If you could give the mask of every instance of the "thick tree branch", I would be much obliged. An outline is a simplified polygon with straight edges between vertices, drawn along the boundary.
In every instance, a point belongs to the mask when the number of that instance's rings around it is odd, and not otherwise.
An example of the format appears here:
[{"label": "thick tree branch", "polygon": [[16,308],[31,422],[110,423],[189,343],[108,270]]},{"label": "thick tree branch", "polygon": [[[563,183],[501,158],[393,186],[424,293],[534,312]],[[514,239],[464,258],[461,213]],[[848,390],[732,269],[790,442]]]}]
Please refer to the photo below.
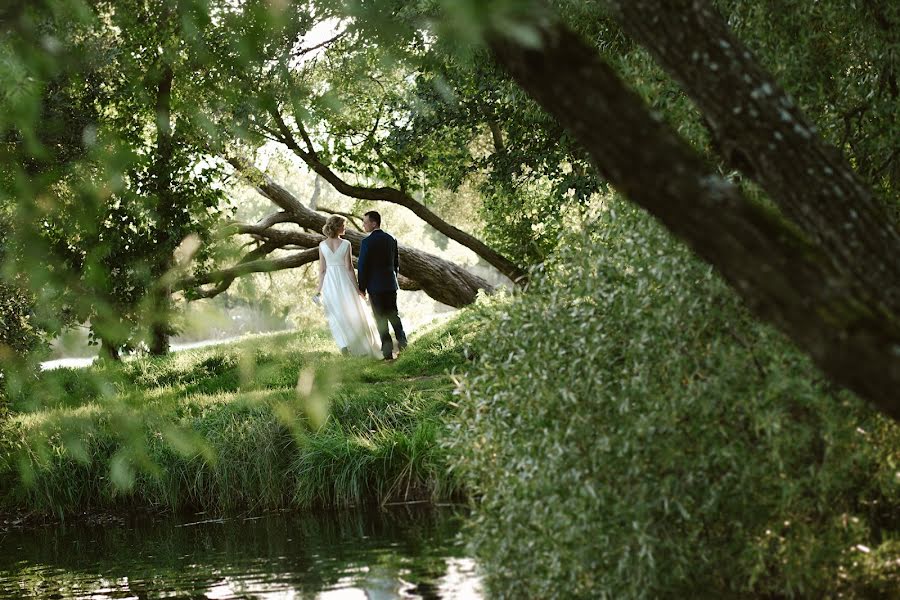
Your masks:
[{"label": "thick tree branch", "polygon": [[[816,361],[829,378],[851,389],[894,418],[900,420],[900,401],[896,392],[900,387],[900,329],[896,313],[885,312],[883,303],[857,286],[829,253],[806,239],[769,212],[748,201],[735,186],[719,177],[665,122],[653,116],[638,95],[629,90],[595,50],[562,25],[550,24],[539,26],[540,45],[534,46],[496,32],[489,41],[495,56],[527,92],[560,121],[584,147],[604,177],[628,197],[657,217],[667,228],[688,242],[699,255],[715,266],[753,311],[782,330]],[[879,260],[897,260],[895,253]]]},{"label": "thick tree branch", "polygon": [[[435,229],[471,250],[512,280],[520,283],[525,281],[526,275],[525,271],[480,240],[448,223],[402,190],[390,187],[367,187],[353,185],[345,181],[325,164],[311,151],[306,151],[300,146],[288,127],[277,111],[272,111],[286,146],[335,189],[343,195],[359,199],[390,202],[407,208]],[[312,149],[312,144],[301,123],[297,123],[298,129],[308,148]]]},{"label": "thick tree branch", "polygon": [[[266,239],[264,244],[248,254],[235,266],[183,280],[175,287],[179,290],[193,289],[195,294],[202,298],[211,298],[227,290],[236,279],[247,274],[291,269],[318,261],[318,245],[325,237],[301,232],[285,232],[269,229],[262,229],[253,225],[238,225],[238,232],[257,236]],[[260,259],[275,250],[287,246],[299,246],[307,249],[287,256],[272,259]],[[398,279],[401,290],[416,291],[423,289],[417,282],[401,274]],[[215,284],[212,288],[204,289],[200,286]],[[355,256],[352,260],[355,268],[356,262]]]},{"label": "thick tree branch", "polygon": [[236,278],[250,273],[269,272],[286,269],[295,268],[318,260],[318,248],[313,248],[278,258],[242,261],[233,267],[205,274],[192,278],[184,280],[178,285],[180,289],[198,288],[203,285],[210,284],[216,284],[213,290],[207,291],[202,290],[197,293],[203,297],[211,297],[225,291]]},{"label": "thick tree branch", "polygon": [[272,244],[277,248],[281,248],[289,245],[300,246],[306,248],[315,248],[325,238],[322,235],[309,233],[302,231],[286,231],[275,229],[262,229],[252,225],[239,225],[237,228],[237,233],[252,235],[267,242]]},{"label": "thick tree branch", "polygon": [[[319,243],[325,239],[322,235],[294,231],[290,232],[270,229],[261,231],[252,226],[243,226],[241,232],[254,235],[265,240],[265,245],[270,245],[276,248],[284,248],[290,246],[308,248],[318,248]],[[412,279],[400,273],[398,279],[401,289],[411,291],[421,290],[422,286]],[[352,264],[356,267],[357,261],[356,256],[351,256]],[[294,268],[289,266],[284,268]]]},{"label": "thick tree branch", "polygon": [[289,222],[293,219],[290,214],[284,211],[279,211],[265,217],[253,226],[260,229],[267,229],[272,226],[279,223]]},{"label": "thick tree branch", "polygon": [[[752,164],[752,169],[743,169],[767,192],[786,216],[826,250],[830,260],[838,261],[844,270],[853,274],[852,283],[877,292],[870,297],[895,316],[900,313],[900,232],[870,190],[838,151],[826,143],[775,79],[758,64],[746,47],[736,38],[708,0],[607,0],[617,20],[683,87],[712,126],[723,146],[740,150],[741,155]],[[856,112],[865,111],[865,103]]]},{"label": "thick tree branch", "polygon": [[[277,243],[272,241],[266,241],[255,249],[249,252],[232,268],[214,272],[200,276],[183,279],[174,286],[174,290],[191,290],[193,294],[201,298],[211,298],[227,290],[236,278],[245,273],[237,270],[243,265],[261,262],[258,260],[268,255],[279,247]],[[212,283],[217,284],[212,288],[202,289],[201,286]],[[251,270],[246,272],[255,272]]]},{"label": "thick tree branch", "polygon": [[317,206],[316,205],[315,210],[329,214],[343,216],[350,222],[353,227],[359,231],[363,230],[361,222],[362,220],[360,216],[345,212],[334,210],[327,207]]}]

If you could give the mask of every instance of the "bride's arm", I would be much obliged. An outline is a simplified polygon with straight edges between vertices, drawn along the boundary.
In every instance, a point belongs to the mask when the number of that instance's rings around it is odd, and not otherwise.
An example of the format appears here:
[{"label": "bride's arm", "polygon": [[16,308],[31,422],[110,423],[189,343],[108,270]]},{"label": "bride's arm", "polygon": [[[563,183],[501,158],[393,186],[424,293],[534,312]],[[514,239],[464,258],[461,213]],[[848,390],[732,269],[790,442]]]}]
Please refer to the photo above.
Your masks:
[{"label": "bride's arm", "polygon": [[320,245],[318,249],[319,257],[319,270],[318,285],[317,289],[316,294],[320,294],[323,286],[323,283],[326,270],[326,266],[324,258],[323,258],[321,246]]}]

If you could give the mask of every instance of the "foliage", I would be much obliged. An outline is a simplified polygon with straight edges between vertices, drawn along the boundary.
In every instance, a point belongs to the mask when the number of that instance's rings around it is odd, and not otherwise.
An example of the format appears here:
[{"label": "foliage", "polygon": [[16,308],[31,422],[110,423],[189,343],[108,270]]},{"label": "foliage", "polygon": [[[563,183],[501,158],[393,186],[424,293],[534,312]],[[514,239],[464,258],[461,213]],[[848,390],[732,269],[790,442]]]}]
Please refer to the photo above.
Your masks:
[{"label": "foliage", "polygon": [[[267,144],[277,127],[269,113],[280,109],[288,123],[303,121],[324,163],[361,181],[396,185],[433,204],[436,197],[464,186],[480,191],[480,198],[458,193],[457,202],[478,205],[480,219],[456,225],[483,232],[485,239],[520,265],[540,263],[555,246],[568,213],[604,188],[578,146],[499,69],[481,46],[471,44],[487,24],[501,23],[527,38],[528,28],[515,25],[515,16],[535,10],[532,1],[468,2],[276,3],[254,0],[237,4],[220,0],[130,2],[46,0],[6,6],[0,57],[2,156],[0,204],[14,208],[15,235],[34,250],[12,268],[30,276],[32,291],[56,288],[56,314],[77,314],[79,322],[90,319],[98,333],[126,346],[140,344],[159,304],[153,297],[179,243],[193,233],[203,242],[196,266],[207,271],[222,257],[211,229],[222,214],[222,177],[211,154],[238,146]],[[717,2],[731,24],[800,101],[828,139],[850,154],[857,169],[889,199],[897,178],[896,63],[896,8],[885,2],[868,2],[845,18],[846,6],[833,0],[773,12],[767,3]],[[608,19],[602,3],[555,0],[550,8],[589,39],[658,112],[715,161],[702,120],[674,83]],[[169,131],[160,117],[161,86],[167,72],[172,76]],[[332,28],[336,38],[316,49],[314,32]],[[452,221],[462,212],[439,202],[440,215]],[[40,323],[53,331],[65,323]]]},{"label": "foliage", "polygon": [[820,134],[849,158],[854,168],[886,201],[891,202],[895,216],[900,217],[900,203],[896,202],[900,178],[900,121],[896,108],[900,98],[900,48],[896,32],[900,26],[900,9],[895,2],[876,0],[862,2],[850,11],[845,2],[830,0],[816,3],[793,3],[788,10],[773,2],[717,2],[732,28],[794,97],[807,115],[818,125]]},{"label": "foliage", "polygon": [[863,548],[878,548],[898,536],[900,429],[852,396],[829,387],[805,358],[775,331],[754,322],[720,278],[641,212],[611,199],[582,232],[568,236],[553,264],[536,271],[530,289],[510,301],[490,300],[480,308],[486,329],[472,350],[481,358],[463,381],[459,415],[448,439],[464,479],[478,499],[471,534],[492,592],[500,597],[526,597],[791,596],[818,597],[842,587],[859,595],[862,578],[856,578]]},{"label": "foliage", "polygon": [[[896,555],[897,428],[826,384],[783,338],[752,321],[719,279],[640,214],[613,201],[585,231],[566,234],[569,219],[605,190],[577,145],[497,68],[476,41],[486,24],[506,23],[519,37],[530,35],[512,19],[535,6],[530,0],[314,3],[208,0],[133,2],[46,0],[4,7],[0,55],[0,213],[13,221],[0,232],[4,251],[0,298],[3,347],[21,355],[73,320],[89,320],[115,347],[139,344],[176,246],[192,233],[205,243],[196,263],[204,270],[226,254],[211,233],[223,207],[216,153],[264,146],[279,128],[273,110],[293,125],[303,122],[322,161],[359,182],[396,185],[430,203],[452,191],[474,188],[486,239],[519,264],[538,264],[559,246],[554,263],[535,269],[535,283],[520,299],[484,301],[478,328],[465,319],[421,342],[395,366],[371,365],[324,356],[317,336],[263,338],[256,343],[94,368],[89,378],[64,370],[11,389],[16,415],[3,426],[2,485],[7,505],[58,511],[132,503],[213,508],[352,503],[415,494],[440,496],[460,486],[436,440],[451,405],[444,369],[461,365],[460,338],[487,327],[487,337],[469,340],[482,362],[466,380],[452,447],[460,470],[480,498],[474,536],[495,591],[513,596],[594,595],[680,595],[711,588],[721,595],[816,595],[838,586],[880,594]],[[897,7],[878,0],[851,12],[838,0],[780,6],[718,1],[729,22],[861,173],[890,200],[897,187]],[[675,84],[607,19],[602,3],[557,0],[548,4],[587,38],[660,115],[714,162],[716,149],[701,118]],[[318,429],[294,386],[306,366],[322,384],[332,417]],[[319,54],[306,41],[313,28],[338,18],[341,35]],[[172,73],[169,129],[161,118],[165,73]],[[463,212],[443,201],[439,211],[449,218]],[[341,381],[326,383],[330,371],[341,371]]]},{"label": "foliage", "polygon": [[396,161],[422,172],[427,197],[436,189],[445,188],[455,192],[467,182],[474,183],[481,194],[480,213],[486,241],[522,266],[541,262],[555,246],[566,207],[584,203],[601,185],[582,152],[551,118],[513,84],[483,51],[462,59],[453,44],[439,42],[420,58],[413,89],[393,108],[405,117],[391,132],[385,143],[400,157]]},{"label": "foliage", "polygon": [[206,2],[84,3],[73,0],[12,7],[0,44],[0,78],[8,83],[2,96],[0,205],[6,209],[13,223],[5,234],[30,251],[6,258],[6,272],[15,272],[27,289],[52,293],[54,310],[38,326],[55,331],[66,324],[53,315],[74,316],[77,322],[90,321],[95,336],[107,342],[112,353],[146,340],[146,327],[159,318],[153,312],[165,309],[151,296],[165,288],[164,276],[173,266],[173,252],[189,235],[208,241],[222,200],[215,167],[205,160],[206,135],[191,100],[191,78],[200,67],[193,35],[209,24]]},{"label": "foliage", "polygon": [[20,363],[20,357],[25,356],[44,343],[45,339],[32,323],[33,305],[33,298],[27,291],[4,282],[0,280],[0,421],[6,414],[7,385],[13,372],[18,374],[25,371]]},{"label": "foliage", "polygon": [[[47,332],[39,327],[35,316],[39,309],[37,305],[38,299],[22,282],[20,277],[14,277],[0,278],[0,421],[6,416],[7,391],[12,381],[13,387],[19,384],[19,378],[33,376],[34,366],[29,364],[27,357],[47,344]],[[6,256],[17,253],[21,250],[10,244],[11,240],[5,236],[0,238],[0,265]],[[9,231],[11,226],[10,219],[0,211],[0,231]]]},{"label": "foliage", "polygon": [[469,332],[459,319],[422,334],[394,364],[347,358],[324,351],[332,344],[322,332],[252,336],[233,344],[176,353],[166,358],[145,357],[78,370],[62,369],[45,373],[38,382],[12,399],[12,415],[0,432],[0,504],[6,508],[66,514],[89,508],[155,507],[215,510],[352,505],[408,498],[448,498],[459,493],[459,484],[447,468],[447,453],[437,444],[450,404],[452,384],[446,372],[465,363],[462,349]]}]

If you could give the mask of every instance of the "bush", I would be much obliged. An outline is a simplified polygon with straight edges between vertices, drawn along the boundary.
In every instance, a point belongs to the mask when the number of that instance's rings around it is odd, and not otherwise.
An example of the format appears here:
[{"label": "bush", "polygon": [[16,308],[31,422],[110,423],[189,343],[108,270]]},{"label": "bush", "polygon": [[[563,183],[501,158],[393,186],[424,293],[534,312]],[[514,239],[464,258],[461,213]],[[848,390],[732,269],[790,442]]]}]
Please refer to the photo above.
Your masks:
[{"label": "bush", "polygon": [[40,349],[46,348],[48,341],[48,333],[35,322],[36,297],[28,290],[23,276],[17,274],[6,264],[16,254],[17,248],[12,242],[10,233],[13,228],[13,221],[8,213],[7,207],[0,206],[0,421],[7,414],[9,391],[11,384],[15,387],[12,380],[30,379],[34,377],[37,367],[31,354]]},{"label": "bush", "polygon": [[537,272],[528,291],[511,301],[484,302],[480,309],[486,329],[477,365],[461,385],[461,408],[449,439],[464,480],[478,498],[471,528],[474,550],[484,568],[489,589],[499,597],[664,597],[760,595],[815,597],[842,587],[859,592],[864,548],[877,548],[897,536],[900,493],[897,471],[900,430],[848,393],[836,391],[821,379],[812,365],[775,331],[754,321],[717,275],[642,213],[614,201],[583,234],[563,241],[555,263]]},{"label": "bush", "polygon": [[41,331],[32,323],[33,298],[20,287],[8,283],[0,279],[0,419],[6,413],[7,393],[6,389],[10,378],[28,373],[27,355],[45,344],[45,340]]}]

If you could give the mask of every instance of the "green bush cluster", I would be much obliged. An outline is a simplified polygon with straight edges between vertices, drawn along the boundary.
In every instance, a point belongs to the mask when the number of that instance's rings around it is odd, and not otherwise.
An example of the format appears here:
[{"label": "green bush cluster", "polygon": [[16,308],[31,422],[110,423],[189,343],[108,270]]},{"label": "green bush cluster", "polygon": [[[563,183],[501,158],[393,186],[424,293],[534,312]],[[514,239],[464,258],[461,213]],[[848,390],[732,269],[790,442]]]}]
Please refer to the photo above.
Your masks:
[{"label": "green bush cluster", "polygon": [[8,390],[10,378],[27,378],[33,375],[35,368],[27,362],[29,354],[46,344],[45,334],[32,322],[34,299],[28,292],[18,286],[0,279],[0,420],[7,414]]},{"label": "green bush cluster", "polygon": [[18,277],[7,274],[6,262],[14,251],[8,238],[12,222],[4,207],[0,205],[0,420],[7,414],[7,400],[9,380],[14,373],[21,372],[27,354],[45,343],[44,336],[39,328],[35,326],[32,318],[35,300],[21,284]]},{"label": "green bush cluster", "polygon": [[470,533],[492,593],[500,598],[551,597],[639,598],[660,597],[818,597],[843,589],[851,596],[888,597],[897,590],[896,543],[900,529],[900,429],[855,398],[828,385],[804,356],[777,332],[754,321],[720,278],[643,213],[611,199],[587,227],[562,242],[554,263],[536,271],[528,291],[514,298],[483,301],[479,309],[485,330],[474,348],[480,359],[461,385],[460,410],[449,437],[456,466],[477,502]]}]

